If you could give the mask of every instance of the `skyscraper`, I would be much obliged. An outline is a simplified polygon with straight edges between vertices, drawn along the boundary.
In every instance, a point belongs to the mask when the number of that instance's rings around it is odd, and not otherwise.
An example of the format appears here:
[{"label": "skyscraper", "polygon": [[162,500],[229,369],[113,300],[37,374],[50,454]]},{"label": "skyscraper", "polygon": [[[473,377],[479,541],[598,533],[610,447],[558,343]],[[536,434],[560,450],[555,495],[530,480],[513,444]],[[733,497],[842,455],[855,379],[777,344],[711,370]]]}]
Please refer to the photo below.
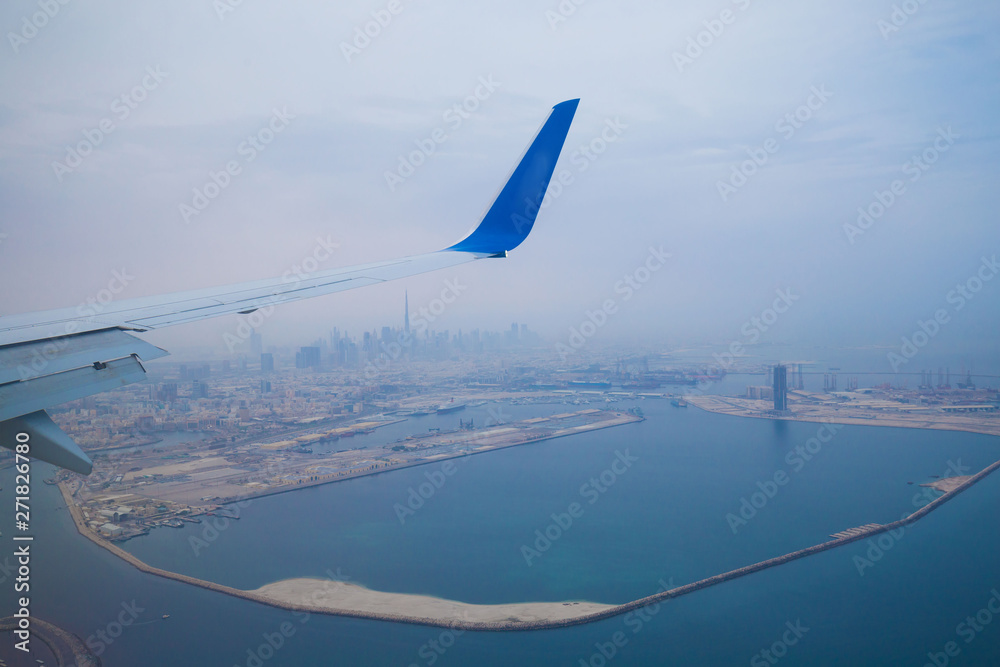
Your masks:
[{"label": "skyscraper", "polygon": [[787,411],[787,368],[783,365],[779,364],[774,367],[773,380],[773,402],[775,411]]},{"label": "skyscraper", "polygon": [[409,335],[410,332],[409,312],[408,305],[408,291],[403,292],[405,296],[404,307],[404,332]]},{"label": "skyscraper", "polygon": [[302,369],[309,368],[318,368],[320,365],[320,348],[313,346],[301,347],[296,356],[296,368]]},{"label": "skyscraper", "polygon": [[261,372],[263,373],[274,372],[274,358],[272,353],[263,353],[260,355],[261,363]]},{"label": "skyscraper", "polygon": [[260,355],[263,351],[261,335],[255,331],[252,331],[250,335],[251,356],[256,357]]}]

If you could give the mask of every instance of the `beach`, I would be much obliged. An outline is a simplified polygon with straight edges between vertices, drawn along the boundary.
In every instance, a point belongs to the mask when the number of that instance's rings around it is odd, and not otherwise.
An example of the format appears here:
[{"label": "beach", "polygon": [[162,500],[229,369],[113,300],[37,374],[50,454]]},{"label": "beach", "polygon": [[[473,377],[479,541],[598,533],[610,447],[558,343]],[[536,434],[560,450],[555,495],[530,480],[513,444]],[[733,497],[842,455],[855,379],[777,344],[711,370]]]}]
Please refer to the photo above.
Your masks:
[{"label": "beach", "polygon": [[375,591],[353,583],[313,578],[296,578],[272,583],[250,592],[256,596],[299,608],[317,608],[349,614],[363,613],[378,616],[404,616],[442,623],[459,622],[486,623],[531,623],[569,620],[612,609],[615,605],[603,604],[583,601],[563,602],[531,602],[487,605],[466,603],[429,596]]}]

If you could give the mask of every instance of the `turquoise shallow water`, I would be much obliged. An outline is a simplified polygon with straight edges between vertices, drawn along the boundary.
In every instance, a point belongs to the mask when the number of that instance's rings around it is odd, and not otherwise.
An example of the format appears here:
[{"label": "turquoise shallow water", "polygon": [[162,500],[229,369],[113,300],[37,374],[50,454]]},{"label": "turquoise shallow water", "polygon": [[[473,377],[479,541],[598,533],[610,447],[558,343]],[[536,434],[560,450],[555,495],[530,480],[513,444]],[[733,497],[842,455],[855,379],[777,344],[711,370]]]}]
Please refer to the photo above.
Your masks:
[{"label": "turquoise shallow water", "polygon": [[[973,434],[846,426],[800,465],[788,454],[817,435],[818,425],[742,419],[673,408],[666,401],[643,401],[646,422],[458,460],[457,471],[402,525],[393,508],[441,466],[427,466],[256,500],[196,556],[188,540],[204,528],[166,529],[127,544],[129,550],[153,564],[246,589],[293,576],[323,576],[328,570],[375,589],[429,594],[479,603],[575,599],[620,602],[656,592],[660,579],[680,584],[822,541],[831,533],[864,523],[890,521],[914,509],[922,480],[945,473],[951,462],[978,470],[1000,457],[997,439]],[[532,633],[442,635],[441,629],[327,617],[302,617],[141,574],[77,536],[55,489],[38,483],[34,489],[36,511],[35,612],[86,637],[109,626],[132,599],[145,610],[105,650],[106,665],[248,665],[260,656],[264,665],[568,665],[751,664],[758,652],[779,641],[780,665],[922,665],[953,640],[959,652],[948,664],[1000,664],[1000,622],[983,625],[968,644],[958,623],[983,609],[1000,583],[995,507],[1000,499],[1000,477],[992,477],[876,550],[865,541],[719,586],[664,604],[654,616],[611,619],[583,627]],[[780,470],[789,478],[735,534],[726,518],[748,500]],[[583,513],[528,565],[522,551],[575,501]],[[566,411],[566,406],[503,407],[511,417]],[[270,632],[274,643],[283,621],[290,623],[279,649],[255,652]],[[781,644],[788,623],[808,629],[794,645]],[[627,453],[632,466],[609,474],[617,455]],[[615,482],[600,493],[590,481],[602,476]],[[9,498],[9,471],[3,472],[3,498]],[[0,525],[6,537],[12,517],[2,514]],[[8,580],[1,584],[5,601],[12,596]]]}]

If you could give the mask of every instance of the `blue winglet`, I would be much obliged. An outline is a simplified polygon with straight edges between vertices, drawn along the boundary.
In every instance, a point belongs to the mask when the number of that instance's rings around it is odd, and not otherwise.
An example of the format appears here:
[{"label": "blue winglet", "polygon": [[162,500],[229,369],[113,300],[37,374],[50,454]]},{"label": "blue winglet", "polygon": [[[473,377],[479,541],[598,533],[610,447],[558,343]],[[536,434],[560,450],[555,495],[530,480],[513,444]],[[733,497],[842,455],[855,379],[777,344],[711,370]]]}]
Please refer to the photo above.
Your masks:
[{"label": "blue winglet", "polygon": [[477,228],[465,238],[446,250],[502,255],[521,244],[531,231],[578,105],[579,98],[557,104],[539,130]]}]

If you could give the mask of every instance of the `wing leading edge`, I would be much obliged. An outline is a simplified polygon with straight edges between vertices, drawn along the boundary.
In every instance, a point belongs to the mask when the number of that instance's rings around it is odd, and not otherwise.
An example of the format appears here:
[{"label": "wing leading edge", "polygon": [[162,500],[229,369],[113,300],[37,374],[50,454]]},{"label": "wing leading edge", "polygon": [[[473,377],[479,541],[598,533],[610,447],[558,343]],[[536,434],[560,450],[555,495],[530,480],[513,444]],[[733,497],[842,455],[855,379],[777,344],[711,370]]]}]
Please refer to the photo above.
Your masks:
[{"label": "wing leading edge", "polygon": [[32,457],[84,474],[92,472],[92,462],[42,409],[145,379],[141,361],[161,357],[168,353],[124,332],[150,330],[228,314],[251,312],[263,307],[329,294],[446,268],[483,258],[502,257],[522,243],[531,231],[580,100],[570,100],[554,106],[475,229],[457,243],[443,250],[389,261],[317,272],[303,278],[279,278],[110,303],[98,314],[86,314],[72,308],[0,317],[0,445],[13,449],[15,432],[27,431],[32,438]]}]

